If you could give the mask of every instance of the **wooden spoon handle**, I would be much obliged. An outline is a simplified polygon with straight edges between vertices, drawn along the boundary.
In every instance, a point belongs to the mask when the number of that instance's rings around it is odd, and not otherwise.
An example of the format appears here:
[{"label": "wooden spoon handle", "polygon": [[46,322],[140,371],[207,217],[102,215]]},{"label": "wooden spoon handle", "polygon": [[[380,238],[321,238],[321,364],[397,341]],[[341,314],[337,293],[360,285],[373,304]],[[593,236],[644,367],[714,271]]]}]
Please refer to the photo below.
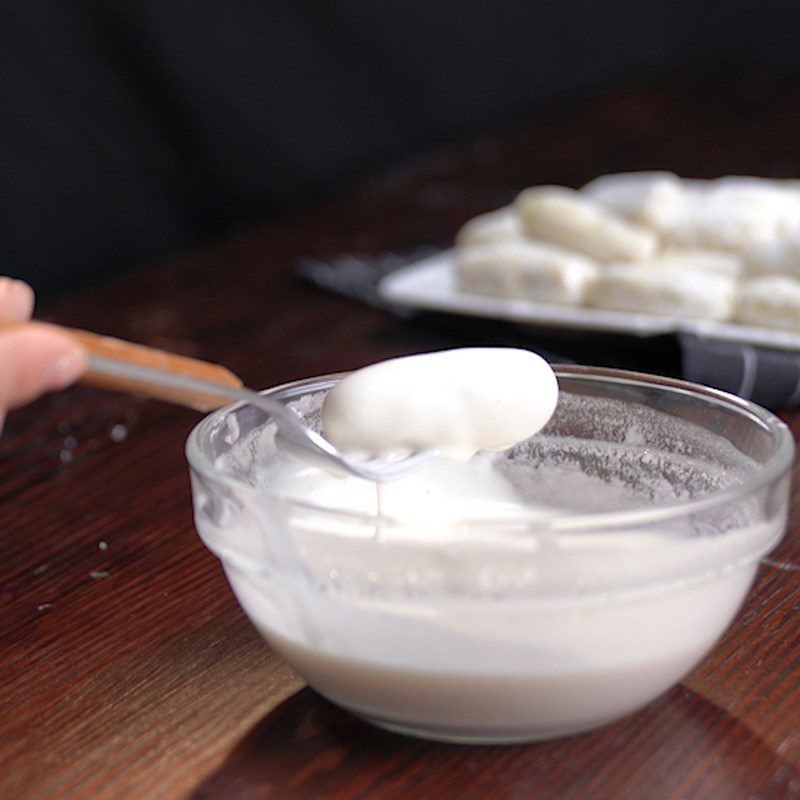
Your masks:
[{"label": "wooden spoon handle", "polygon": [[[205,411],[211,410],[231,402],[230,396],[218,395],[197,389],[161,385],[158,380],[158,372],[198,379],[218,385],[239,388],[243,382],[232,372],[220,365],[178,355],[161,350],[82,330],[55,325],[50,326],[72,337],[89,355],[87,369],[79,380],[86,385],[139,394]],[[131,365],[157,371],[152,378],[125,374],[124,365]],[[0,321],[0,330],[21,327],[24,323]]]},{"label": "wooden spoon handle", "polygon": [[135,393],[205,411],[219,407],[230,402],[230,398],[210,395],[187,389],[168,386],[131,376],[106,373],[102,368],[103,360],[126,363],[199,379],[225,386],[242,387],[242,381],[234,374],[223,366],[106,336],[77,329],[61,328],[84,348],[90,356],[89,364],[80,381],[85,384],[103,388]]}]

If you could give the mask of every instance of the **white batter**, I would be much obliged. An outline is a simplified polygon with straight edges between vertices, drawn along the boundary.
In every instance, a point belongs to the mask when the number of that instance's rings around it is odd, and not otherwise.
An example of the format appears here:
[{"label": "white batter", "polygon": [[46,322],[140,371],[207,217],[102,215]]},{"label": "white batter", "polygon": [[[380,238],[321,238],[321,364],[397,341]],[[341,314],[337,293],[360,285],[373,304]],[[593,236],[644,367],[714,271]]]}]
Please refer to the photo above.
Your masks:
[{"label": "white batter", "polygon": [[[598,508],[625,509],[631,497],[605,474],[587,475],[570,467],[569,450],[577,440],[535,435],[549,419],[556,404],[556,379],[543,359],[525,351],[478,348],[397,359],[356,372],[331,390],[322,409],[326,435],[339,447],[377,454],[397,448],[434,448],[461,459],[484,448],[467,462],[437,459],[410,477],[386,484],[380,516],[375,514],[374,485],[353,477],[341,478],[281,455],[270,426],[254,431],[238,452],[259,491],[238,498],[245,508],[224,532],[226,572],[240,603],[265,637],[318,691],[340,705],[387,727],[458,741],[517,741],[552,737],[594,727],[636,709],[670,687],[704,655],[734,616],[757,568],[757,552],[767,550],[781,534],[782,519],[768,524],[747,518],[723,536],[687,538],[685,528],[668,525],[569,533],[547,532],[563,512],[536,506],[542,499],[562,508],[586,507],[598,495]],[[624,430],[624,441],[612,452],[601,442],[595,453],[614,475],[625,472],[615,461],[638,451],[644,471],[658,454],[648,449],[648,440],[661,428],[688,443],[684,467],[703,472],[690,447],[703,436],[721,448],[717,459],[736,475],[741,454],[714,434],[676,427],[660,412],[565,394],[559,409],[579,428],[600,414],[604,428]],[[652,488],[658,503],[675,502],[674,488],[655,467]],[[320,402],[311,394],[294,405],[303,416],[315,416]],[[533,480],[546,489],[533,500],[521,493]],[[514,455],[491,453],[524,438]],[[549,457],[525,455],[530,447],[545,447]],[[501,464],[522,475],[522,490]]]}]

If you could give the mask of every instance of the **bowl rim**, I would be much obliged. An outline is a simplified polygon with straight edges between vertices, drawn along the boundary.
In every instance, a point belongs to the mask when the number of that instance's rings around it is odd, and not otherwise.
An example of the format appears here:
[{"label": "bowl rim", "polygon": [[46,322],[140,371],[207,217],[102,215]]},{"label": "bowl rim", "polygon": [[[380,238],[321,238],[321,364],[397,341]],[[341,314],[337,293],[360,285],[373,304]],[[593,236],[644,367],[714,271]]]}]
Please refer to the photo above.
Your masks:
[{"label": "bowl rim", "polygon": [[[681,500],[656,506],[601,512],[564,514],[549,518],[524,513],[499,517],[458,517],[453,522],[477,530],[489,527],[495,530],[507,530],[521,526],[526,529],[533,521],[541,532],[566,532],[575,533],[651,524],[684,516],[736,499],[764,488],[790,469],[793,462],[795,447],[794,437],[788,426],[773,413],[750,401],[724,391],[683,380],[645,373],[611,368],[566,364],[551,364],[558,377],[576,377],[584,380],[654,388],[706,399],[726,407],[758,423],[771,434],[775,445],[774,451],[760,469],[747,476],[739,484],[689,500]],[[187,439],[185,453],[190,467],[206,478],[236,491],[251,494],[261,490],[217,469],[202,451],[198,441],[224,416],[243,406],[244,401],[224,406],[210,413],[194,426]],[[288,399],[307,392],[323,390],[350,373],[340,372],[287,382],[261,391],[266,396]],[[374,515],[330,507],[288,497],[275,495],[290,506],[342,519],[374,522]],[[396,518],[381,518],[381,524],[401,527],[411,524]]]}]

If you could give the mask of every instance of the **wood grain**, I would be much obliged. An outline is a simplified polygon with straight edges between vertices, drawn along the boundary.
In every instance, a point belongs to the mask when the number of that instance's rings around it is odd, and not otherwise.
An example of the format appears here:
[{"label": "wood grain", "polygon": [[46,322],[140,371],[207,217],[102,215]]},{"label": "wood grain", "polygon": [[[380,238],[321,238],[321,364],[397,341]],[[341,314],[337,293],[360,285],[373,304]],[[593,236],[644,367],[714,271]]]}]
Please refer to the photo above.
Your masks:
[{"label": "wood grain", "polygon": [[[435,745],[379,732],[320,700],[260,639],[237,607],[219,566],[194,534],[183,444],[199,414],[159,402],[79,386],[11,414],[0,444],[0,797],[5,798],[432,798],[800,798],[800,508],[795,490],[788,535],[762,568],[750,600],[710,657],[684,683],[642,711],[600,731],[556,742],[500,748]],[[744,80],[637,86],[554,113],[546,120],[405,164],[318,208],[256,228],[217,245],[178,255],[51,304],[39,316],[227,365],[254,387],[360,366],[380,358],[459,344],[512,343],[520,334],[512,328],[423,317],[412,324],[298,283],[290,274],[294,259],[446,241],[469,216],[503,203],[527,183],[556,182],[576,185],[600,173],[625,169],[667,167],[698,176],[731,173],[799,175],[800,91],[763,75]],[[600,363],[617,357],[585,340],[581,359]],[[651,372],[666,368],[654,350],[647,350]],[[556,350],[561,341],[543,331],[537,341]],[[786,415],[797,434],[800,416]]]},{"label": "wood grain", "polygon": [[[148,368],[231,387],[242,387],[242,381],[225,367],[198,359],[174,354],[163,349],[145,346],[92,332],[71,328],[60,328],[78,343],[89,355],[119,363]],[[80,380],[81,384],[128,393],[144,395],[149,398],[175,403],[202,411],[209,411],[230,403],[229,399],[198,392],[168,386],[149,380],[141,380],[134,377],[108,374],[90,361]]]}]

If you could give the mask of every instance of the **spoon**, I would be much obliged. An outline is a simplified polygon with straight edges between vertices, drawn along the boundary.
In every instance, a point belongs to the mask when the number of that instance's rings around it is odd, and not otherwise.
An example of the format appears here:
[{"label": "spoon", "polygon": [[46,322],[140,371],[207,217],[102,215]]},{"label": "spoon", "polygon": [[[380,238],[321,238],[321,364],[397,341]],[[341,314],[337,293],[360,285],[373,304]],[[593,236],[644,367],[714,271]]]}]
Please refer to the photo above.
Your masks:
[{"label": "spoon", "polygon": [[402,458],[377,458],[357,462],[342,453],[318,433],[307,427],[293,410],[282,403],[243,386],[242,381],[228,369],[222,366],[78,329],[54,326],[74,339],[87,352],[87,366],[79,382],[92,386],[139,394],[204,411],[208,411],[236,401],[255,406],[268,413],[277,428],[277,440],[306,459],[326,468],[345,472],[373,482],[383,482],[399,478],[416,470],[436,454],[431,450],[421,451]]}]

